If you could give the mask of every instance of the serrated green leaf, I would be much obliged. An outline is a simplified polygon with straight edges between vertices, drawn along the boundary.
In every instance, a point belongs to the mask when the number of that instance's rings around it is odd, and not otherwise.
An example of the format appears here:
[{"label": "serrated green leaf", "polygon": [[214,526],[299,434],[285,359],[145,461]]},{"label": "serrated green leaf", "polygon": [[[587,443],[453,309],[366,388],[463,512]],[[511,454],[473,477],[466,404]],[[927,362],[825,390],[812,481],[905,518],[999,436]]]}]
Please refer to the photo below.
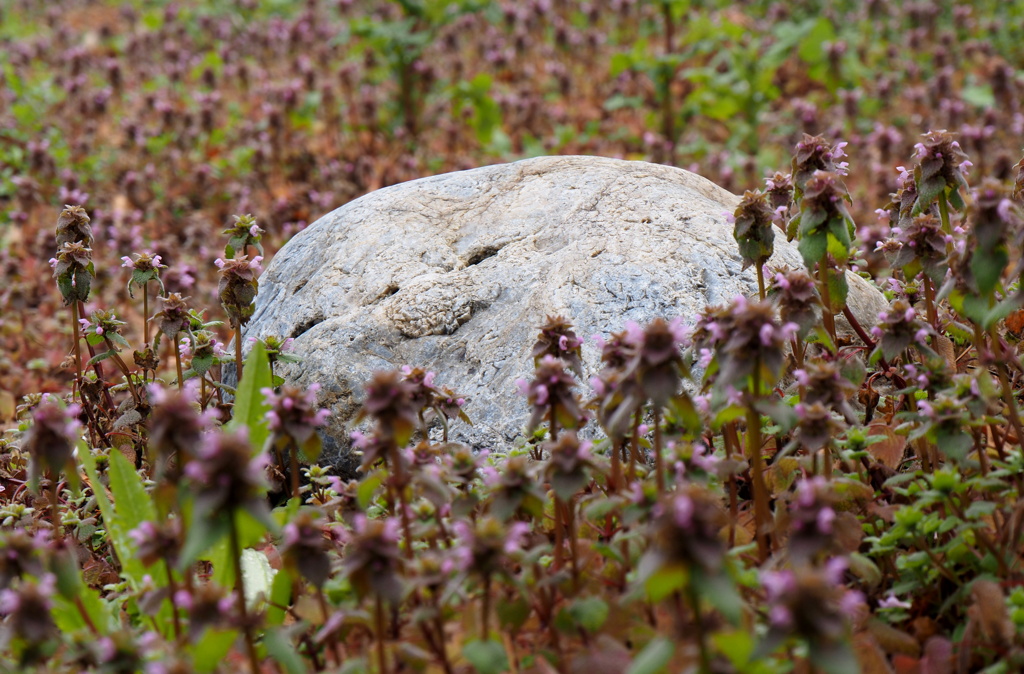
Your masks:
[{"label": "serrated green leaf", "polygon": [[204,674],[212,672],[222,664],[224,659],[239,636],[238,630],[207,629],[191,650],[193,657],[193,665],[196,671]]},{"label": "serrated green leaf", "polygon": [[590,597],[577,600],[571,604],[568,610],[570,615],[577,625],[590,632],[597,632],[604,624],[609,614],[609,606],[605,601],[597,597]]},{"label": "serrated green leaf", "polygon": [[741,620],[743,608],[743,601],[731,579],[723,573],[707,574],[700,572],[695,572],[692,580],[700,596],[704,598],[722,614],[731,625],[737,626]]},{"label": "serrated green leaf", "polygon": [[86,366],[89,366],[101,362],[110,358],[116,355],[117,351],[112,349],[95,355],[87,361]]},{"label": "serrated green leaf", "polygon": [[377,490],[383,482],[383,476],[380,471],[376,471],[365,478],[359,485],[357,489],[357,502],[361,510],[365,510],[372,501]]},{"label": "serrated green leaf", "polygon": [[248,428],[250,442],[254,448],[262,448],[269,433],[265,416],[269,409],[261,392],[262,388],[271,388],[272,384],[269,362],[264,345],[258,340],[253,346],[243,368],[243,376],[236,389],[236,395],[232,420],[226,425],[226,430],[231,431],[241,427]]},{"label": "serrated green leaf", "polygon": [[291,576],[287,573],[276,573],[273,578],[271,588],[269,605],[267,609],[267,624],[273,626],[278,626],[282,624],[286,615],[286,607],[291,605],[292,586],[293,582]]},{"label": "serrated green leaf", "polygon": [[803,258],[805,265],[809,269],[813,268],[814,264],[821,260],[827,249],[828,242],[826,231],[812,234],[806,235],[798,242],[798,249]]},{"label": "serrated green leaf", "polygon": [[289,674],[304,674],[308,669],[305,662],[295,649],[294,645],[284,630],[278,629],[264,631],[263,643],[271,659],[280,666]]},{"label": "serrated green leaf", "polygon": [[508,660],[504,647],[500,642],[492,640],[485,641],[477,640],[468,641],[463,647],[461,652],[474,668],[478,674],[499,674],[508,670],[509,666]]},{"label": "serrated green leaf", "polygon": [[531,612],[531,604],[523,597],[517,596],[509,601],[500,601],[496,607],[499,623],[504,630],[513,631],[519,629],[527,620]]},{"label": "serrated green leaf", "polygon": [[[135,544],[127,533],[139,525],[142,521],[153,518],[152,502],[142,487],[144,499],[138,498],[137,490],[132,484],[134,479],[141,488],[141,480],[124,456],[116,450],[112,450],[108,460],[110,467],[108,473],[111,483],[111,492],[115,502],[109,500],[95,468],[95,458],[86,443],[79,443],[78,456],[93,487],[93,491],[100,509],[110,541],[121,563],[122,573],[135,583],[141,583],[143,577],[148,573],[135,554]],[[133,501],[137,506],[141,502],[141,516],[131,511]],[[125,474],[125,465],[134,478]],[[117,475],[115,488],[115,470]]]},{"label": "serrated green leaf", "polygon": [[658,637],[648,643],[632,662],[626,674],[658,674],[665,672],[675,650],[674,644],[665,637]]}]

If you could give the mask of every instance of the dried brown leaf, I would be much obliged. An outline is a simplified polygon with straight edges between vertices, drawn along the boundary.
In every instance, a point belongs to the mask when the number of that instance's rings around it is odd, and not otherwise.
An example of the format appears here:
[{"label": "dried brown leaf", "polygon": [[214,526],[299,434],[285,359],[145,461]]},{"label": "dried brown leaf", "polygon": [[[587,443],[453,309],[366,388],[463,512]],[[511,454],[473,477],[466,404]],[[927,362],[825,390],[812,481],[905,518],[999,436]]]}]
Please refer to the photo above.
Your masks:
[{"label": "dried brown leaf", "polygon": [[898,434],[888,425],[884,423],[874,423],[869,426],[868,436],[884,436],[884,439],[875,442],[867,447],[867,451],[878,461],[889,468],[895,470],[901,462],[907,445],[907,438]]},{"label": "dried brown leaf", "polygon": [[873,619],[868,622],[868,630],[885,652],[892,654],[899,653],[917,658],[921,651],[920,645],[914,637],[906,632],[878,620]]},{"label": "dried brown leaf", "polygon": [[870,633],[863,632],[854,636],[853,643],[862,674],[895,674],[888,662],[884,652]]}]

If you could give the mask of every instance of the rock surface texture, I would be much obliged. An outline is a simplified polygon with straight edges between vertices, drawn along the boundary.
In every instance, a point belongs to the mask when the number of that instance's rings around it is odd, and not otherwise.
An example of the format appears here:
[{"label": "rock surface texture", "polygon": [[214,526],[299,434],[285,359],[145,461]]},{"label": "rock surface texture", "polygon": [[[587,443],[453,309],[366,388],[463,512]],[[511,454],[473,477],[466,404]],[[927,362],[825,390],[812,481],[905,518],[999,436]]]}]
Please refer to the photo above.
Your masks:
[{"label": "rock surface texture", "polygon": [[[567,316],[585,342],[583,357],[588,376],[599,368],[599,352],[589,336],[621,330],[628,320],[643,324],[656,317],[682,317],[689,323],[707,305],[725,303],[737,294],[757,295],[754,270],[742,266],[725,213],[734,210],[739,198],[703,178],[680,169],[643,162],[571,156],[538,158],[416,180],[373,192],[324,216],[285,245],[261,277],[255,312],[245,336],[291,336],[301,363],[281,367],[281,373],[292,384],[322,384],[321,401],[334,412],[325,437],[328,461],[344,474],[354,467],[347,457],[349,425],[362,399],[363,385],[375,370],[411,365],[437,371],[437,383],[455,389],[467,399],[466,410],[475,425],[452,424],[452,438],[478,447],[507,446],[521,433],[529,411],[514,382],[533,373],[530,350],[546,314]],[[871,326],[886,303],[878,291],[851,274],[850,306],[863,324]],[[801,266],[800,255],[779,233],[771,263]]]}]

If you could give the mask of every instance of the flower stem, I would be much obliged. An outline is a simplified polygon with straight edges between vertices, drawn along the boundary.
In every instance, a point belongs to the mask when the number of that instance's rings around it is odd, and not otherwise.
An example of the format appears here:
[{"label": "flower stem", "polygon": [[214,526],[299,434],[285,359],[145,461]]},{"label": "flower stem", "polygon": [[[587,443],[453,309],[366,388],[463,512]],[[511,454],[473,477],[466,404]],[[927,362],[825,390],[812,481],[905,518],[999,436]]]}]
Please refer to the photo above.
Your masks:
[{"label": "flower stem", "polygon": [[247,610],[244,586],[244,581],[241,564],[241,548],[239,540],[238,528],[235,513],[230,513],[230,542],[235,575],[235,589],[251,668],[253,674],[258,674],[260,670],[259,659],[257,653]]},{"label": "flower stem", "polygon": [[766,299],[766,290],[763,270],[764,260],[762,259],[755,265],[759,292],[759,297],[762,302]]},{"label": "flower stem", "polygon": [[760,362],[755,364],[752,376],[752,388],[753,394],[747,402],[747,449],[754,496],[755,534],[761,561],[768,557],[768,545],[766,528],[770,518],[767,489],[764,479],[764,464],[761,452],[761,421],[759,412],[754,407],[756,396],[760,388],[760,379],[759,374]]},{"label": "flower stem", "polygon": [[75,381],[80,401],[84,404],[86,402],[81,390],[82,376],[82,366],[80,340],[80,329],[78,311],[78,302],[73,301],[71,304],[73,345],[76,375]]},{"label": "flower stem", "polygon": [[825,327],[828,334],[832,342],[832,350],[836,350],[837,338],[834,319],[834,314],[831,301],[828,279],[828,254],[824,253],[819,263],[818,273],[820,286],[821,300],[823,310],[822,314]]},{"label": "flower stem", "polygon": [[180,642],[182,634],[180,620],[177,607],[174,603],[173,599],[177,593],[177,585],[174,579],[170,564],[165,562],[164,564],[171,596],[171,608],[173,624],[173,629],[176,640]]},{"label": "flower stem", "polygon": [[144,344],[149,345],[150,341],[149,307],[148,296],[148,283],[144,283],[142,288],[143,292],[143,317],[144,339]]},{"label": "flower stem", "polygon": [[384,617],[383,604],[381,596],[377,594],[375,609],[375,631],[377,651],[380,670],[381,674],[388,674],[388,668],[385,650],[384,635]]},{"label": "flower stem", "polygon": [[289,454],[290,462],[290,479],[291,483],[292,497],[298,499],[300,498],[299,468],[298,453],[298,447],[293,438],[290,443],[290,450]]},{"label": "flower stem", "polygon": [[178,341],[177,340],[177,335],[175,335],[172,346],[174,354],[176,367],[177,379],[177,386],[180,392],[183,388],[183,370],[181,360],[181,354]]},{"label": "flower stem", "polygon": [[665,482],[662,452],[662,443],[660,417],[660,410],[656,404],[653,408],[654,442],[654,452],[657,490],[659,495],[663,494],[665,490]]},{"label": "flower stem", "polygon": [[481,615],[481,638],[484,642],[489,640],[489,624],[490,604],[491,582],[491,577],[490,573],[483,573],[483,591]]},{"label": "flower stem", "polygon": [[240,384],[242,377],[243,362],[242,353],[242,327],[240,322],[236,322],[235,339],[235,351],[236,375],[236,387]]},{"label": "flower stem", "polygon": [[692,575],[688,583],[687,592],[688,598],[694,619],[694,623],[696,630],[702,672],[711,672],[710,661],[704,625],[700,609],[700,599]]}]

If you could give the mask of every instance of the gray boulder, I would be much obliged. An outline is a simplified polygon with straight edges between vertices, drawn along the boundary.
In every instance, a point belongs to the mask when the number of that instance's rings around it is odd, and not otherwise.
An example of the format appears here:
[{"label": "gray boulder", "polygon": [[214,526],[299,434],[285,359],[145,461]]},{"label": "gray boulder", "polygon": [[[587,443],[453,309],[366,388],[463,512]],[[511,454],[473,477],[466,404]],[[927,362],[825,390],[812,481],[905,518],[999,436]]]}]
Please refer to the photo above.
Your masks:
[{"label": "gray boulder", "polygon": [[[261,277],[255,312],[245,336],[291,336],[301,363],[280,367],[280,373],[292,384],[321,383],[321,402],[334,412],[325,434],[327,457],[344,474],[355,466],[347,454],[349,427],[362,399],[363,387],[374,371],[411,365],[437,371],[437,382],[464,394],[473,426],[454,423],[451,438],[479,447],[508,446],[521,432],[529,411],[514,382],[532,373],[530,350],[546,314],[567,316],[585,342],[582,355],[588,376],[599,368],[599,352],[589,336],[621,330],[628,320],[643,324],[656,317],[682,316],[689,323],[707,305],[725,303],[738,294],[757,295],[753,268],[744,271],[725,214],[734,210],[739,198],[694,173],[662,165],[583,156],[537,158],[421,179],[378,190],[336,209],[293,238],[277,254]],[[880,292],[851,274],[850,306],[863,325],[872,325],[886,304]],[[773,263],[797,267],[802,263],[795,246],[777,235]]]}]

